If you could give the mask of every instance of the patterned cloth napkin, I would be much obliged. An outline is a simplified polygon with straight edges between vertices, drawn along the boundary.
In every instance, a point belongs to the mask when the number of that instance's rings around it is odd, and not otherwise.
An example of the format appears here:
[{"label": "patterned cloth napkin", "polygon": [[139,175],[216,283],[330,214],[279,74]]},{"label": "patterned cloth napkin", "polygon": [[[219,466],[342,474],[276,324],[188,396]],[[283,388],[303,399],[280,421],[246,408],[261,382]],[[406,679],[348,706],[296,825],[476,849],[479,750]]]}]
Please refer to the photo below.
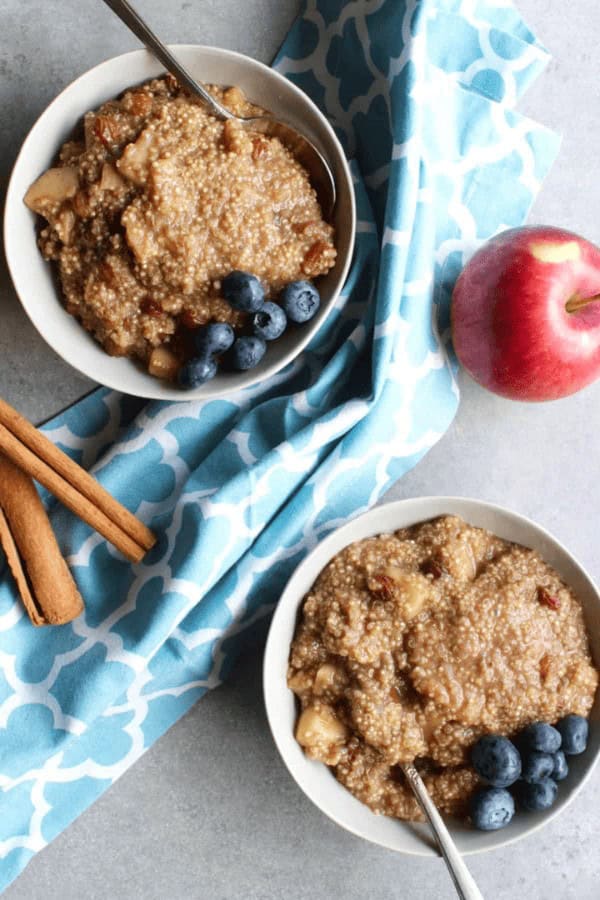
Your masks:
[{"label": "patterned cloth napkin", "polygon": [[337,306],[304,355],[267,383],[221,401],[147,404],[102,388],[45,426],[47,435],[87,468],[159,534],[158,544],[141,564],[131,567],[98,536],[64,510],[52,508],[53,522],[86,602],[86,614],[69,626],[34,630],[23,613],[4,563],[0,585],[0,889],[7,885],[36,853],[104,791],[209,688],[221,682],[251,625],[269,614],[293,568],[331,529],[368,508],[442,436],[456,412],[458,396],[448,345],[448,297],[465,255],[498,230],[522,223],[559,146],[557,137],[513,111],[514,103],[549,59],[508,0],[309,0],[274,64],[304,89],[329,116],[352,158],[359,217],[355,262]]}]

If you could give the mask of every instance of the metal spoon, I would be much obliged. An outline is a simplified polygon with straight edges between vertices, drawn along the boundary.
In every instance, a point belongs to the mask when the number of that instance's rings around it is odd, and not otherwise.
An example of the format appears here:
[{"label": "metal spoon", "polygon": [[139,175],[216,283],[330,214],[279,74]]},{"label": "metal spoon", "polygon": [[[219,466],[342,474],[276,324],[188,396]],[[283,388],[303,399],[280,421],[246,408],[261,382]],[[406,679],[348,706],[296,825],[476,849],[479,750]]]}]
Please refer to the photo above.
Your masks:
[{"label": "metal spoon", "polygon": [[336,199],[335,182],[330,168],[323,156],[307,138],[291,126],[269,116],[249,117],[240,117],[235,115],[213,98],[207,90],[193,78],[190,74],[175,58],[126,0],[103,0],[107,5],[142,42],[177,80],[191,92],[202,99],[216,117],[223,120],[232,119],[239,121],[250,130],[278,138],[293,154],[308,172],[325,218],[330,221]]},{"label": "metal spoon", "polygon": [[464,862],[460,853],[416,768],[411,764],[402,764],[402,770],[423,812],[428,820],[441,853],[445,861],[455,886],[457,894],[461,900],[485,900]]}]

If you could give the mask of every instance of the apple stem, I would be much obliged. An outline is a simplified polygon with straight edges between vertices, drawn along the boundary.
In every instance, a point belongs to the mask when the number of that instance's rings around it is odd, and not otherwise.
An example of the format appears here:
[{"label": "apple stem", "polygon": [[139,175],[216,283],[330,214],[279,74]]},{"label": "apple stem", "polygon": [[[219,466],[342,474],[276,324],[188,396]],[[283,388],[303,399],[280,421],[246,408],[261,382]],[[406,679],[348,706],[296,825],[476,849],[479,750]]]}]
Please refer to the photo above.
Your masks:
[{"label": "apple stem", "polygon": [[566,311],[570,313],[574,313],[590,304],[590,303],[600,301],[600,294],[589,297],[581,297],[577,295],[574,296],[569,299],[566,304]]}]

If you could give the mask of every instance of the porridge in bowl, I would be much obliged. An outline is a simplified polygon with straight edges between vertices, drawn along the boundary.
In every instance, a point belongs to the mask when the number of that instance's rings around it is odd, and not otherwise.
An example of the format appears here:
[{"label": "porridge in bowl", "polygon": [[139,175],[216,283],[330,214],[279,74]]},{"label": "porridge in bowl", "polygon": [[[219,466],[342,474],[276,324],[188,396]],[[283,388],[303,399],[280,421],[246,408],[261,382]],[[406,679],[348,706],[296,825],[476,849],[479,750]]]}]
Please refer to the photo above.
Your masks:
[{"label": "porridge in bowl", "polygon": [[471,750],[483,735],[515,736],[532,722],[555,722],[571,714],[588,715],[599,679],[590,656],[582,610],[576,597],[538,553],[502,539],[455,516],[444,516],[424,523],[354,543],[337,554],[322,571],[304,601],[289,660],[288,683],[301,705],[295,735],[307,754],[331,767],[337,779],[373,811],[409,821],[423,818],[399,767],[414,760],[437,806],[447,814],[465,816],[471,799],[483,782],[470,763]]},{"label": "porridge in bowl", "polygon": [[[250,314],[225,298],[221,281],[233,272],[247,273],[259,281],[264,298],[276,302],[284,287],[299,281],[303,284],[328,272],[336,262],[333,228],[324,220],[307,172],[278,139],[247,131],[235,120],[219,121],[184,91],[170,75],[132,89],[85,115],[80,135],[62,145],[57,163],[31,186],[24,201],[47,221],[38,238],[43,256],[57,264],[65,306],[111,355],[139,358],[153,374],[169,377],[194,353],[195,330],[210,323],[227,323],[237,336],[251,333]],[[247,116],[264,112],[248,102],[240,89],[210,87],[211,92],[236,114]]]}]

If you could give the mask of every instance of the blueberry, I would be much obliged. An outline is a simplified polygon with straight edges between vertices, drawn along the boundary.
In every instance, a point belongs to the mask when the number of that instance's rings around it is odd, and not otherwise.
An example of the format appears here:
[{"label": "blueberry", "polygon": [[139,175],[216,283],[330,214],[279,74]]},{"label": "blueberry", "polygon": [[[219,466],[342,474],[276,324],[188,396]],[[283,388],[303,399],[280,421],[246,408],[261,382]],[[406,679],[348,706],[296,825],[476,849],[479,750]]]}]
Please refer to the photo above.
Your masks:
[{"label": "blueberry", "polygon": [[554,758],[552,755],[538,751],[532,751],[523,757],[522,771],[521,776],[523,781],[531,783],[538,782],[552,775],[554,768]]},{"label": "blueberry", "polygon": [[562,736],[562,748],[565,754],[570,755],[576,755],[585,751],[587,744],[589,729],[588,721],[583,717],[573,714],[565,717],[558,722],[556,727]]},{"label": "blueberry", "polygon": [[507,790],[500,788],[486,788],[476,793],[471,800],[471,816],[473,824],[476,828],[486,831],[496,830],[505,826],[511,821],[515,811],[515,806],[513,798]]},{"label": "blueberry", "polygon": [[230,361],[233,368],[239,371],[247,370],[256,366],[264,356],[266,349],[266,343],[261,337],[253,336],[243,336],[236,340],[231,350]]},{"label": "blueberry", "polygon": [[299,324],[306,322],[314,316],[318,310],[320,305],[320,296],[313,284],[307,281],[298,281],[287,284],[281,293],[280,300],[282,306],[289,320]]},{"label": "blueberry", "polygon": [[264,289],[259,279],[251,274],[239,271],[233,271],[223,279],[221,289],[224,297],[234,309],[250,313],[256,312],[264,303]]},{"label": "blueberry", "polygon": [[186,363],[179,369],[178,376],[178,381],[180,386],[186,388],[191,388],[198,387],[214,377],[217,371],[217,366],[213,359],[203,356],[193,358]]},{"label": "blueberry", "polygon": [[267,341],[275,340],[281,336],[285,330],[287,325],[287,318],[285,313],[279,305],[271,302],[266,302],[259,311],[254,314],[253,321],[253,326],[254,334],[262,338]]},{"label": "blueberry", "polygon": [[525,727],[518,736],[518,742],[520,747],[526,751],[538,751],[549,754],[553,754],[559,750],[561,746],[561,735],[557,729],[546,723],[540,722],[535,722]]},{"label": "blueberry", "polygon": [[478,774],[495,787],[500,788],[506,787],[512,784],[518,779],[521,772],[521,760],[518,750],[511,741],[504,737],[492,735],[485,735],[479,739],[472,749],[471,754],[471,759],[473,766]]},{"label": "blueberry", "polygon": [[562,750],[555,753],[553,759],[554,763],[553,770],[551,774],[552,779],[556,781],[561,781],[567,777],[569,771],[566,759],[565,754]]},{"label": "blueberry", "polygon": [[211,323],[196,330],[193,338],[195,348],[199,356],[207,357],[227,351],[232,345],[235,339],[235,334],[233,328],[229,324],[221,322]]},{"label": "blueberry", "polygon": [[518,797],[521,805],[525,810],[532,811],[548,810],[553,804],[556,798],[558,788],[556,783],[552,779],[547,777],[533,783],[522,782],[519,786]]}]

